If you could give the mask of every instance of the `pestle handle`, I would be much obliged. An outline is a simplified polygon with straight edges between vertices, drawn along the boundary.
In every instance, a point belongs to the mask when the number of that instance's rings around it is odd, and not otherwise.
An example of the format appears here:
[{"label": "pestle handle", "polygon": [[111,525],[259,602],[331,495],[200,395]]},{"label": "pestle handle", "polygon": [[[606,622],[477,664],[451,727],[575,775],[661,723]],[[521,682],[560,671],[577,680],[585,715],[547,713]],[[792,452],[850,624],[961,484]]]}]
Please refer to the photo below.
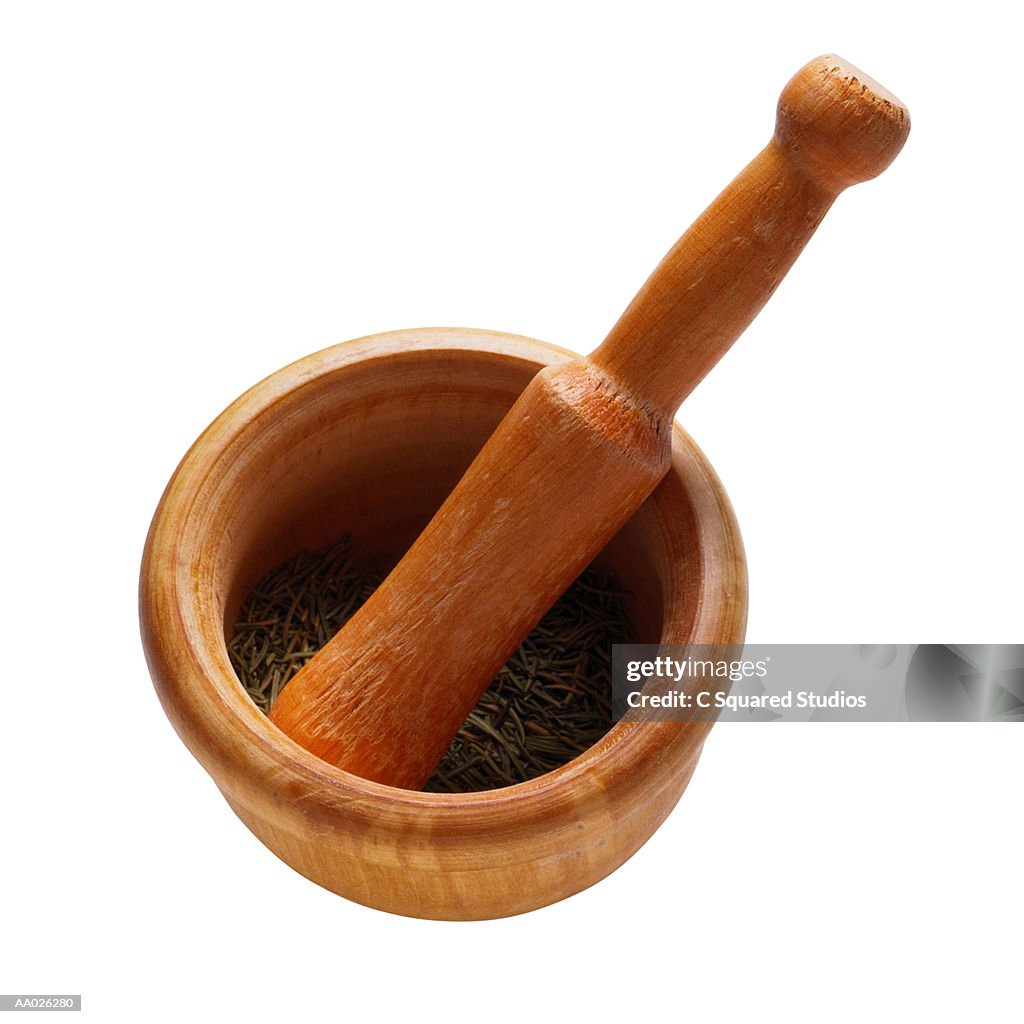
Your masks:
[{"label": "pestle handle", "polygon": [[755,317],[797,257],[838,194],[847,186],[879,175],[900,152],[910,129],[909,115],[902,102],[862,72],[833,54],[814,59],[795,74],[779,97],[774,135],[769,143],[700,216],[659,264],[591,359],[602,371],[670,416]]},{"label": "pestle handle", "polygon": [[598,349],[588,358],[543,370],[531,382],[405,557],[345,627],[285,686],[270,717],[287,734],[323,759],[368,779],[406,788],[422,788],[482,691],[529,631],[647,497],[668,470],[671,453],[671,424],[675,409],[753,319],[797,256],[840,191],[881,172],[901,149],[909,130],[909,116],[898,100],[852,66],[831,55],[811,62],[795,75],[781,94],[774,137],[673,247]]}]

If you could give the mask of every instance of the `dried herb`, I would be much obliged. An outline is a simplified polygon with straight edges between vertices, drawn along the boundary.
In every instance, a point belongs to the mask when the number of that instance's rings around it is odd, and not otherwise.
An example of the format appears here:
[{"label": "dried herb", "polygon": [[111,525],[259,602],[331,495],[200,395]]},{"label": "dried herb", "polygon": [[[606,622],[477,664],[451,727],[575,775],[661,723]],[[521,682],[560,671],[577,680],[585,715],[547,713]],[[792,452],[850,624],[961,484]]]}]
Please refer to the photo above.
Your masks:
[{"label": "dried herb", "polygon": [[[611,644],[634,642],[635,636],[623,609],[624,594],[611,572],[588,569],[575,582],[506,663],[467,718],[425,789],[441,793],[487,790],[528,780],[561,766],[598,741],[611,726]],[[262,577],[244,602],[228,647],[232,664],[248,694],[267,713],[283,686],[344,624],[380,583],[381,574],[361,569],[354,563],[347,538],[319,551],[302,553]]]},{"label": "dried herb", "polygon": [[243,604],[228,648],[233,668],[252,699],[267,714],[282,688],[317,652],[368,598],[381,580],[379,574],[358,570],[350,554],[348,538],[344,538],[335,544],[315,552],[301,552],[289,561],[267,573],[255,586]]}]

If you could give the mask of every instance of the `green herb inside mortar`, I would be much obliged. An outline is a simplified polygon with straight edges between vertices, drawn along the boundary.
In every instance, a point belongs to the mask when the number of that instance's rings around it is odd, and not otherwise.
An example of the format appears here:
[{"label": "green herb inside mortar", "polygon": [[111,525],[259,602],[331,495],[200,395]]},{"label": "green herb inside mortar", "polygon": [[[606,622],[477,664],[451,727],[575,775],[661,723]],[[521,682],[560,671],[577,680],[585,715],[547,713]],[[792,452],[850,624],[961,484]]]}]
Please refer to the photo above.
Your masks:
[{"label": "green herb inside mortar", "polygon": [[[561,766],[598,741],[611,726],[611,644],[633,642],[636,638],[623,610],[624,594],[612,573],[589,569],[582,574],[514,653],[471,712],[424,790],[443,792],[478,791],[519,783]],[[267,713],[283,686],[341,628],[381,581],[380,574],[357,570],[346,539],[314,553],[304,552],[262,577],[243,604],[229,646],[232,665],[253,701]]]}]

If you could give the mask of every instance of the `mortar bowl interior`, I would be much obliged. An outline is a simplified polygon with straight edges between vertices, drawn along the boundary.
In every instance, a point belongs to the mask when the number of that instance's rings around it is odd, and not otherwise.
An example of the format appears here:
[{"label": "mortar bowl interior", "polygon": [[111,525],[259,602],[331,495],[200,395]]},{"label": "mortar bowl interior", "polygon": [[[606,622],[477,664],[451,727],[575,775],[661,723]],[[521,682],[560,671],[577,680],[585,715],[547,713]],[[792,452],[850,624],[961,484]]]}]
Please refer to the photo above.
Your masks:
[{"label": "mortar bowl interior", "polygon": [[[526,783],[480,793],[426,794],[371,783],[320,761],[281,732],[254,706],[229,665],[226,643],[242,601],[259,577],[295,553],[349,536],[357,561],[386,570],[397,561],[432,515],[525,385],[542,366],[574,358],[571,353],[531,339],[485,331],[426,329],[371,336],[315,353],[273,374],[242,396],[211,424],[178,466],[157,509],[144,554],[139,594],[143,639],[154,684],[173,725],[249,829],[286,863],[325,888],[363,904],[411,916],[448,919],[500,917],[533,909],[580,891],[615,869],[645,842],[677,802],[696,764],[709,724],[616,724],[599,742],[567,765]],[[747,611],[745,565],[735,518],[720,483],[698,448],[677,425],[670,474],[600,556],[630,594],[626,610],[641,642],[741,644]],[[543,508],[538,508],[538,531],[545,528]]]}]

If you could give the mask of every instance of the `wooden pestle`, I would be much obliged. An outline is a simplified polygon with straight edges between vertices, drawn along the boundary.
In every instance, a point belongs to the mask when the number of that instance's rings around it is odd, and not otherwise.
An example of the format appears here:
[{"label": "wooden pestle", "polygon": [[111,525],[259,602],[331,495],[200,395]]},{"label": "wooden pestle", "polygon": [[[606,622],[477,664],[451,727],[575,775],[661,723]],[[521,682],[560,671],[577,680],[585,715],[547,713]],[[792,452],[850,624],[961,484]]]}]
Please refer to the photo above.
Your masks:
[{"label": "wooden pestle", "polygon": [[415,790],[423,787],[473,705],[523,638],[654,489],[670,464],[672,418],[678,406],[757,315],[843,188],[880,174],[901,150],[909,131],[909,115],[901,102],[852,65],[830,54],[811,61],[792,78],[780,95],[774,137],[684,234],[651,275],[603,343],[587,358],[543,370],[534,378],[405,557],[352,619],[283,690],[269,717],[287,734],[323,759],[370,780]]}]

